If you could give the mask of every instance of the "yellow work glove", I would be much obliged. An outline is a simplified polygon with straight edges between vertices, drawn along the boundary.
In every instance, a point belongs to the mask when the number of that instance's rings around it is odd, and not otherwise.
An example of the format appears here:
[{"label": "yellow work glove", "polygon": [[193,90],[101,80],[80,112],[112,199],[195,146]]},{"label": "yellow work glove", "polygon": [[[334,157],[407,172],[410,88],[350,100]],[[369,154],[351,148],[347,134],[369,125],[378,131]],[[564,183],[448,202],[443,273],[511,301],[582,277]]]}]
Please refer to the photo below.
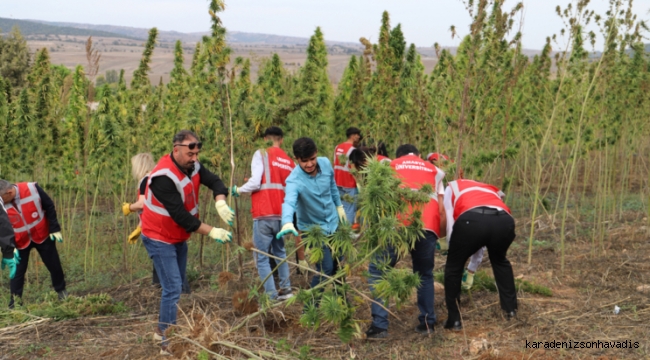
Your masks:
[{"label": "yellow work glove", "polygon": [[214,240],[221,244],[223,244],[227,242],[231,242],[232,238],[232,233],[224,229],[215,227],[209,232],[208,236]]},{"label": "yellow work glove", "polygon": [[472,287],[474,278],[474,273],[469,271],[465,268],[462,279],[462,283],[461,285],[462,289],[468,290]]},{"label": "yellow work glove", "polygon": [[49,234],[50,240],[55,241],[55,240],[61,243],[63,242],[62,233],[60,232],[57,232]]},{"label": "yellow work glove", "polygon": [[232,226],[235,213],[234,212],[226,203],[224,200],[220,200],[215,203],[216,211],[217,209],[219,215],[223,220],[225,222]]},{"label": "yellow work glove", "polygon": [[123,203],[122,206],[122,211],[125,217],[126,216],[127,216],[133,212],[130,209],[130,203]]},{"label": "yellow work glove", "polygon": [[137,241],[140,236],[141,232],[141,227],[139,226],[137,226],[135,230],[128,236],[128,243],[132,245],[134,245]]},{"label": "yellow work glove", "polygon": [[308,268],[310,268],[309,263],[305,260],[299,260],[298,264],[303,267],[307,269]]},{"label": "yellow work glove", "polygon": [[340,222],[348,222],[348,221],[343,205],[341,205],[337,207],[337,210]]}]

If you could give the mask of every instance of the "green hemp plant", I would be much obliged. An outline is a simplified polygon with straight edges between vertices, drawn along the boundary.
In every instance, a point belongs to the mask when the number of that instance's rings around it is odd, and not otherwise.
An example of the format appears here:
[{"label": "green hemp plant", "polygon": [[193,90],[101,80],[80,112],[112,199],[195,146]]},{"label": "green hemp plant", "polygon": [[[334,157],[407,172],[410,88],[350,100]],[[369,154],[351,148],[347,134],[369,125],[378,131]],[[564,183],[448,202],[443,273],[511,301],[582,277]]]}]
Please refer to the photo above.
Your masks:
[{"label": "green hemp plant", "polygon": [[[429,194],[433,191],[431,187],[424,187],[418,191],[401,187],[401,181],[389,165],[370,159],[366,168],[357,174],[361,189],[358,198],[360,212],[361,230],[359,237],[355,240],[352,235],[351,224],[342,223],[332,236],[325,236],[319,227],[312,227],[303,233],[303,242],[310,251],[310,261],[315,264],[323,259],[323,246],[329,247],[334,257],[338,257],[341,261],[334,276],[325,278],[318,286],[307,290],[301,290],[297,296],[289,300],[289,303],[300,302],[304,304],[304,311],[300,321],[302,325],[316,329],[323,323],[329,323],[338,327],[338,336],[344,342],[350,342],[353,336],[360,337],[362,333],[359,323],[360,319],[355,319],[356,307],[349,299],[351,292],[364,294],[344,279],[359,267],[367,268],[369,262],[374,261],[382,269],[383,275],[376,285],[374,296],[381,297],[388,305],[392,299],[398,306],[405,302],[420,283],[419,275],[403,270],[390,268],[382,256],[391,246],[399,258],[403,258],[414,247],[416,239],[422,235],[421,209],[429,200]],[[409,210],[410,203],[414,211],[407,217],[402,216]],[[365,295],[362,295],[368,301],[374,301]]]}]

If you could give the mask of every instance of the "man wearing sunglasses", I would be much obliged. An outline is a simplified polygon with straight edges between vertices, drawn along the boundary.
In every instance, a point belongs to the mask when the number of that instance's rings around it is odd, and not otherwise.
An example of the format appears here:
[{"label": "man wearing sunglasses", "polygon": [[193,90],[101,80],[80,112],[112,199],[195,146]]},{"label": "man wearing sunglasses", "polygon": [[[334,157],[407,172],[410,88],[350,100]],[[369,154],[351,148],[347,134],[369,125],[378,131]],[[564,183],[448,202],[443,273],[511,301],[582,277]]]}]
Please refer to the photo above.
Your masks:
[{"label": "man wearing sunglasses", "polygon": [[145,192],[145,202],[142,215],[142,242],[153,262],[160,279],[162,290],[159,323],[153,338],[161,343],[161,354],[169,354],[168,343],[164,335],[167,328],[176,324],[177,306],[186,274],[187,252],[187,241],[193,232],[206,235],[221,244],[231,241],[231,232],[200,222],[198,211],[199,188],[202,183],[212,190],[218,212],[223,221],[231,225],[235,214],[227,205],[225,201],[228,190],[220,178],[198,163],[198,155],[202,147],[197,135],[189,130],[183,130],[174,135],[172,152],[162,157],[151,172]]}]

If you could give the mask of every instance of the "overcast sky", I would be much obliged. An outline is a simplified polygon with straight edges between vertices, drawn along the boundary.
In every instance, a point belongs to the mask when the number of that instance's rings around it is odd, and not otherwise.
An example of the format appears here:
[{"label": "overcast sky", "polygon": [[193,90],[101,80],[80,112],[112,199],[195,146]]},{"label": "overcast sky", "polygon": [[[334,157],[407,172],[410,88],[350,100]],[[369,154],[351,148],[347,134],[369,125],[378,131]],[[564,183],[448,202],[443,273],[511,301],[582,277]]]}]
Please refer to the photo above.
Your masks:
[{"label": "overcast sky", "polygon": [[[226,0],[226,11],[220,15],[228,30],[303,37],[309,37],[317,26],[321,26],[327,40],[358,42],[359,37],[366,37],[374,42],[377,40],[382,11],[388,10],[391,16],[391,25],[401,23],[407,42],[426,47],[437,42],[444,46],[456,46],[460,40],[451,38],[449,27],[455,25],[460,35],[467,34],[470,18],[461,0]],[[0,17],[128,26],[192,32],[209,30],[208,0],[64,0],[60,1],[44,0],[0,0]],[[567,5],[571,0],[524,0],[523,44],[528,49],[541,49],[546,37],[559,32],[563,24],[555,13],[555,5]],[[634,9],[641,19],[649,20],[650,0],[634,0]],[[608,7],[609,0],[592,0],[590,7],[603,15]],[[509,9],[515,4],[516,0],[507,0],[504,8]]]}]

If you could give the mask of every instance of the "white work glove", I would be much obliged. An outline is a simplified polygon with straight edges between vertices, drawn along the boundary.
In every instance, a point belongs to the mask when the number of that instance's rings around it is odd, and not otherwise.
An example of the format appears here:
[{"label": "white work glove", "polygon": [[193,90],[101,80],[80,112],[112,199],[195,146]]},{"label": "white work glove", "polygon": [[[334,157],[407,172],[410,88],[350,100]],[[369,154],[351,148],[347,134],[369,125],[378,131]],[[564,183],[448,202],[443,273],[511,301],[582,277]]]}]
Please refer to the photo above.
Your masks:
[{"label": "white work glove", "polygon": [[232,233],[224,229],[213,227],[215,228],[212,228],[208,235],[211,238],[221,244],[232,241]]},{"label": "white work glove", "polygon": [[348,221],[343,205],[341,205],[337,207],[337,208],[338,215],[340,222],[348,222]]},{"label": "white work glove", "polygon": [[281,229],[281,231],[276,235],[276,239],[280,239],[286,235],[290,233],[291,233],[295,236],[299,235],[293,224],[294,223],[286,223]]},{"label": "white work glove", "polygon": [[232,226],[235,213],[234,212],[226,203],[224,200],[220,200],[215,203],[216,211],[217,209],[219,215],[223,220],[225,222]]},{"label": "white work glove", "polygon": [[64,242],[63,241],[62,233],[60,232],[57,232],[49,234],[50,240],[55,241],[55,240],[59,242],[60,243]]}]

